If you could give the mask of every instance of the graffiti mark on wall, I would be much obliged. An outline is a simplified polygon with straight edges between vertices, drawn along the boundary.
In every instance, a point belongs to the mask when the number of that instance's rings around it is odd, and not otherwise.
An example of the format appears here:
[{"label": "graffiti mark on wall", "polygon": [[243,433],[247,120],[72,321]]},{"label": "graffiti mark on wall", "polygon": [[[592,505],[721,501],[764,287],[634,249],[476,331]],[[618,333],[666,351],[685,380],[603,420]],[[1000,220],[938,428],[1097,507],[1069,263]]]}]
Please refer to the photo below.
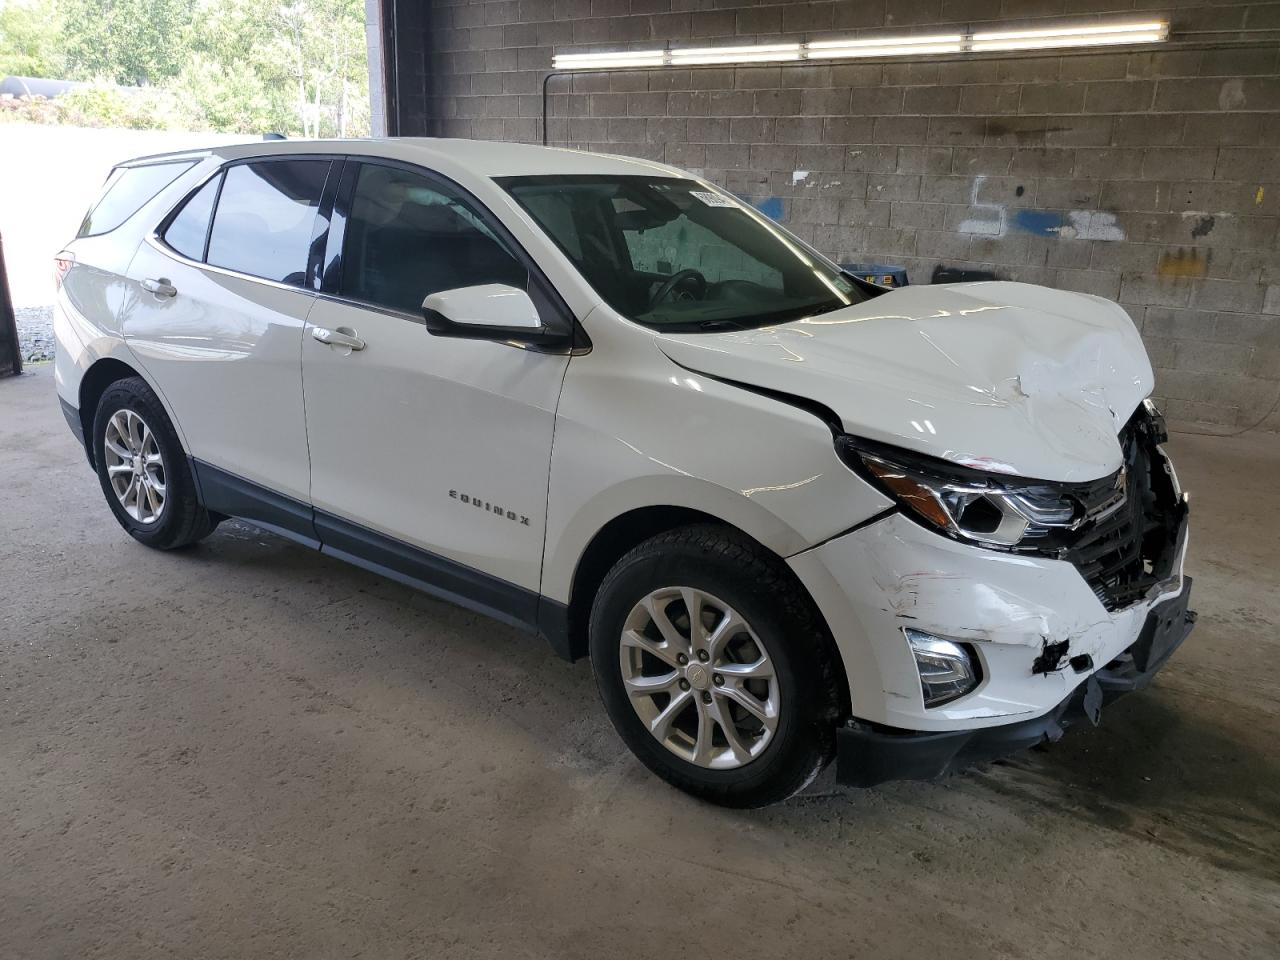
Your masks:
[{"label": "graffiti mark on wall", "polygon": [[979,175],[974,178],[970,195],[971,216],[960,222],[958,229],[960,233],[976,235],[1002,237],[1010,230],[1038,236],[1072,239],[1119,241],[1126,240],[1126,235],[1115,214],[1106,211],[1078,210],[1065,211],[1022,208],[1009,213],[1003,204],[979,201],[981,190],[988,177]]},{"label": "graffiti mark on wall", "polygon": [[1194,278],[1206,276],[1209,256],[1208,252],[1196,247],[1189,247],[1166,251],[1160,255],[1157,267],[1158,275],[1165,278]]}]

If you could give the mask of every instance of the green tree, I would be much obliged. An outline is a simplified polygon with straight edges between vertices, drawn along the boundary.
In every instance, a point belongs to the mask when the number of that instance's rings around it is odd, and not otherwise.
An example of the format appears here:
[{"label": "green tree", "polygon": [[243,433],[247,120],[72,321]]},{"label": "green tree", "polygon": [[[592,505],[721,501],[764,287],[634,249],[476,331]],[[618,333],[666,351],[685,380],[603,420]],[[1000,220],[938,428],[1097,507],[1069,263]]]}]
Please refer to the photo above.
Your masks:
[{"label": "green tree", "polygon": [[122,85],[154,85],[177,75],[189,58],[196,6],[189,0],[60,0],[59,7],[62,16],[68,68],[74,77],[80,79],[105,78]]},{"label": "green tree", "polygon": [[59,78],[64,70],[64,57],[59,19],[50,0],[19,2],[12,0],[0,0],[0,76],[9,75],[54,78]]}]

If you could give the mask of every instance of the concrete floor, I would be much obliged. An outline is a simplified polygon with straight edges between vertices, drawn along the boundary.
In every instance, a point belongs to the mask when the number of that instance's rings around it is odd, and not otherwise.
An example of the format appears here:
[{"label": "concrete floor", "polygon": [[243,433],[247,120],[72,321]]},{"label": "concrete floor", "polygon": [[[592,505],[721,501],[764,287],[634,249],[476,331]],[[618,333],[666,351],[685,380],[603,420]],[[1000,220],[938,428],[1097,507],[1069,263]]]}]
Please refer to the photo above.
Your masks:
[{"label": "concrete floor", "polygon": [[1201,625],[1151,690],[1111,707],[1100,730],[1077,734],[1054,748],[944,782],[845,792],[824,778],[804,796],[763,812],[734,813],[698,804],[653,779],[624,751],[598,705],[588,664],[569,666],[518,633],[234,522],[194,550],[165,555],[138,546],[119,530],[59,413],[48,366],[0,384],[0,954],[3,958],[636,957],[715,956],[1072,958],[1276,957],[1280,936],[1280,639],[1279,436],[1177,437],[1172,446],[1197,511],[1191,562]]}]

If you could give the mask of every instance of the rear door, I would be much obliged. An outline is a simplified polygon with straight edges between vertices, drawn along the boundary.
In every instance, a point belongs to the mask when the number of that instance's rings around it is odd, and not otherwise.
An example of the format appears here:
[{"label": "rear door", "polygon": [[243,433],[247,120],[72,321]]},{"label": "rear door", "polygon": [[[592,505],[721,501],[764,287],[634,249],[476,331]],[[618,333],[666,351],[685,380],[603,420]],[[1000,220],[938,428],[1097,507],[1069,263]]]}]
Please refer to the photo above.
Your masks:
[{"label": "rear door", "polygon": [[[320,538],[331,552],[372,558],[384,570],[432,585],[501,618],[528,623],[536,613],[554,413],[568,359],[567,352],[542,352],[507,343],[431,336],[424,324],[420,304],[430,292],[498,282],[528,289],[545,323],[568,324],[567,311],[530,261],[483,206],[457,186],[418,167],[349,159],[336,202],[322,294],[312,311],[302,345],[307,430],[311,457],[311,494]],[[363,343],[359,350],[319,340],[326,330],[343,332]]]},{"label": "rear door", "polygon": [[310,481],[301,374],[301,342],[304,323],[317,294],[319,254],[328,222],[320,215],[327,181],[342,162],[323,157],[295,156],[231,163],[191,194],[177,212],[140,248],[128,271],[131,289],[123,313],[123,335],[165,395],[178,417],[211,507],[228,498],[262,498],[262,487],[283,495],[272,511],[238,503],[239,514],[312,537],[310,514],[305,505]]}]

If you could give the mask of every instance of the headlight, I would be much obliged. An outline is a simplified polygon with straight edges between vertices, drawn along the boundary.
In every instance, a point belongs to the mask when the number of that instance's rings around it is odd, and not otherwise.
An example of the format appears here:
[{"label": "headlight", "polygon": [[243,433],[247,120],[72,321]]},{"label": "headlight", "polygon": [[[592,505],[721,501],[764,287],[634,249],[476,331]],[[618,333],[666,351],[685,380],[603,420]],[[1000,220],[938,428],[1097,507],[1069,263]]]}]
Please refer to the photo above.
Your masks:
[{"label": "headlight", "polygon": [[985,473],[940,460],[845,436],[836,444],[844,460],[907,510],[909,516],[953,538],[1004,549],[1039,548],[1054,530],[1073,527],[1084,512],[1082,505],[1060,485]]}]

